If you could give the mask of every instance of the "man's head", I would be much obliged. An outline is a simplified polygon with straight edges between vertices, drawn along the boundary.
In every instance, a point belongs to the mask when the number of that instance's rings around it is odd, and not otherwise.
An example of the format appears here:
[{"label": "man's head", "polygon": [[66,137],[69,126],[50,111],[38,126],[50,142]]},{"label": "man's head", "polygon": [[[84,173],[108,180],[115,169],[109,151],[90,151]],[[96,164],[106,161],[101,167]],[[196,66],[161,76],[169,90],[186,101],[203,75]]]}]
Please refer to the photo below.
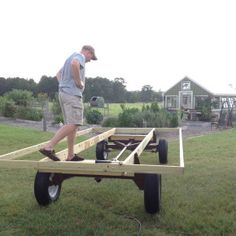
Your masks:
[{"label": "man's head", "polygon": [[85,57],[86,62],[88,62],[92,60],[97,60],[97,58],[95,54],[95,51],[93,47],[89,45],[84,45],[82,48],[81,52]]}]

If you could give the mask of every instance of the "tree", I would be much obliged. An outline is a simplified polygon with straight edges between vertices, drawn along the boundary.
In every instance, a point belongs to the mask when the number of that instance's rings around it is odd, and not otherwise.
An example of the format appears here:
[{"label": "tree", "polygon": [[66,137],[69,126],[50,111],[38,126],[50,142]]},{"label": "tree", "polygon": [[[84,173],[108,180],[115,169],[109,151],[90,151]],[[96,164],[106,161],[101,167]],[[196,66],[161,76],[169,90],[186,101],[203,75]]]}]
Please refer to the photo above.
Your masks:
[{"label": "tree", "polygon": [[140,101],[140,91],[127,91],[126,94],[126,101],[129,103],[134,103]]},{"label": "tree", "polygon": [[154,100],[154,91],[153,91],[151,86],[149,85],[145,85],[142,87],[141,94],[141,101],[144,102],[150,102]]},{"label": "tree", "polygon": [[153,94],[153,101],[160,102],[164,101],[163,100],[163,93],[160,89],[158,92],[154,91]]},{"label": "tree", "polygon": [[0,96],[2,96],[6,91],[5,87],[6,85],[6,79],[2,77],[0,77]]},{"label": "tree", "polygon": [[98,77],[94,78],[87,78],[86,81],[84,94],[84,98],[85,102],[87,102],[94,96],[100,96],[104,98],[105,102],[110,102],[112,98],[113,94],[112,82],[105,78]]},{"label": "tree", "polygon": [[115,78],[113,84],[113,94],[111,98],[111,101],[116,102],[126,102],[126,94],[127,92],[125,88],[126,87],[125,84],[125,80],[122,78]]},{"label": "tree", "polygon": [[11,91],[12,89],[25,90],[32,91],[34,93],[36,88],[36,84],[33,79],[28,80],[21,78],[17,77],[15,78],[7,78],[9,79],[0,78],[0,95],[2,95],[7,92]]},{"label": "tree", "polygon": [[22,90],[14,89],[9,92],[5,94],[6,98],[9,100],[10,100],[14,101],[15,105],[20,106],[26,107],[27,106],[30,104],[33,98],[32,96],[32,92],[26,90]]},{"label": "tree", "polygon": [[46,93],[51,99],[55,98],[55,95],[58,91],[58,82],[56,78],[57,77],[48,77],[44,75],[45,76],[42,76],[38,84],[37,89],[37,94],[42,93]]}]

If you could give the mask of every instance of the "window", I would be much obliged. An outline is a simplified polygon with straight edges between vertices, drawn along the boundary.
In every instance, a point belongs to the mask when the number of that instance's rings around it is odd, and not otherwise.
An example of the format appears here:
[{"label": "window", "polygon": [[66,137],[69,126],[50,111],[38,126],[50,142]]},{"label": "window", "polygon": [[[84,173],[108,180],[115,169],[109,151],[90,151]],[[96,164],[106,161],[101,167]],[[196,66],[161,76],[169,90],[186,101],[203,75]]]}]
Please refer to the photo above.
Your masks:
[{"label": "window", "polygon": [[182,90],[190,90],[191,88],[191,86],[190,81],[185,81],[183,82],[182,83]]},{"label": "window", "polygon": [[200,110],[202,109],[203,105],[207,103],[208,100],[209,102],[209,97],[207,96],[195,96],[195,109]]},{"label": "window", "polygon": [[177,108],[177,97],[175,96],[168,96],[167,99],[167,108]]}]

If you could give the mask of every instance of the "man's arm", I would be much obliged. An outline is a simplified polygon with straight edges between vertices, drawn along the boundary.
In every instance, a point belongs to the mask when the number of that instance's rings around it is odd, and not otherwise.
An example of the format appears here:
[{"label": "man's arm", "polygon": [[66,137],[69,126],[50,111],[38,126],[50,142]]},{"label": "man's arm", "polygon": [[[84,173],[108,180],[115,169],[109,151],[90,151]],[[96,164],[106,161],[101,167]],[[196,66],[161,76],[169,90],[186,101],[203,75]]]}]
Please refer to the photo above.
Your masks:
[{"label": "man's arm", "polygon": [[84,87],[84,83],[81,81],[80,76],[80,64],[78,60],[74,59],[73,59],[71,63],[73,78],[74,79],[77,86],[78,87],[81,89],[85,88]]}]

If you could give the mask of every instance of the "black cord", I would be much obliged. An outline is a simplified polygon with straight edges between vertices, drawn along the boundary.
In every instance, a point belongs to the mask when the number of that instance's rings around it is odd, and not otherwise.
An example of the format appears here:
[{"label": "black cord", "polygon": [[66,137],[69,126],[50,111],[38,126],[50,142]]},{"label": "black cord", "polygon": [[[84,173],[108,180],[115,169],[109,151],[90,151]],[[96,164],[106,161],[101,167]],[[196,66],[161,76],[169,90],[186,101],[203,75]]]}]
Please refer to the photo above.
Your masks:
[{"label": "black cord", "polygon": [[137,222],[138,223],[138,227],[137,236],[141,236],[142,225],[140,221],[136,218],[132,216],[123,216],[126,218],[131,219]]}]

